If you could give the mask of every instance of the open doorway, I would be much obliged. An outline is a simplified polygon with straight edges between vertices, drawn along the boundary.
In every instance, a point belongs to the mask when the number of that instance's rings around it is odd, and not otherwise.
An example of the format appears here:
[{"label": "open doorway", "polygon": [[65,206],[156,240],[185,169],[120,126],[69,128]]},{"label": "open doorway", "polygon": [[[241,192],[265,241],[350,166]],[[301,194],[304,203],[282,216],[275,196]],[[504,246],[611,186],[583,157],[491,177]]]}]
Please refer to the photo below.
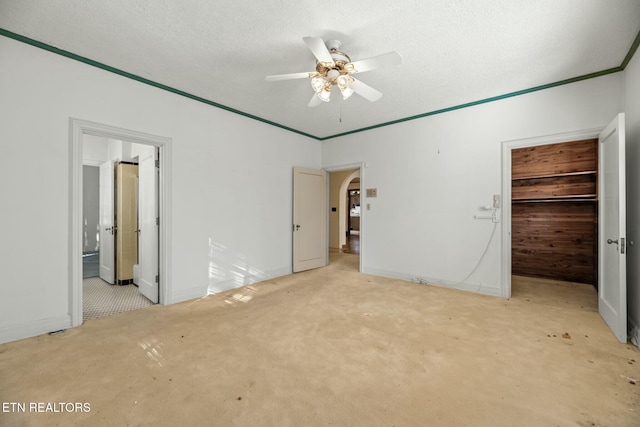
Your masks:
[{"label": "open doorway", "polygon": [[[166,304],[169,291],[168,272],[170,226],[170,163],[171,153],[170,139],[157,136],[77,119],[70,119],[71,138],[70,257],[70,295],[69,302],[71,325],[75,327],[81,325],[85,317],[85,279],[95,279],[97,259],[97,275],[110,292],[121,294],[126,288],[147,306],[153,303]],[[118,226],[114,215],[128,216],[130,233],[134,236],[127,241],[116,241]],[[122,250],[128,245],[129,255],[128,265],[122,264],[116,265],[116,253],[119,244]],[[128,198],[128,211],[116,212],[116,198]],[[128,182],[128,189],[117,189],[116,176],[122,182]],[[95,180],[95,169],[99,169],[97,183],[99,196],[96,207]],[[125,308],[114,311],[121,312],[137,306],[128,300]],[[126,165],[119,173],[116,164]],[[112,259],[110,268],[104,261]],[[127,277],[117,275],[118,269]],[[94,218],[98,210],[98,219]]]},{"label": "open doorway", "polygon": [[577,140],[519,148],[511,150],[512,177],[511,190],[512,257],[512,291],[514,297],[525,297],[531,301],[542,301],[597,312],[598,192],[598,138]]},{"label": "open doorway", "polygon": [[[157,236],[157,178],[158,170],[155,165],[158,149],[154,146],[90,135],[83,135],[83,250],[82,258],[83,321],[147,307],[157,302],[158,283],[152,282],[150,295],[145,295],[147,288],[140,286],[140,266],[150,268],[145,263],[151,263],[157,272],[158,241]],[[147,227],[150,222],[156,226]]]},{"label": "open doorway", "polygon": [[[526,181],[532,179],[540,181],[548,187],[538,202],[543,203],[557,203],[563,198],[568,200],[567,206],[571,208],[565,219],[581,217],[588,211],[596,211],[596,216],[589,212],[591,227],[598,227],[589,232],[595,241],[593,269],[597,269],[597,276],[591,271],[591,276],[595,278],[594,285],[579,285],[591,290],[593,296],[597,298],[597,310],[620,342],[627,342],[626,271],[626,254],[628,242],[626,238],[625,163],[624,113],[619,113],[607,127],[527,139],[502,142],[502,189],[505,202],[503,206],[502,261],[502,296],[512,297],[513,242],[519,237],[512,231],[512,224],[515,220],[515,203],[521,201],[514,195],[521,190],[516,188],[512,174],[513,151],[521,148],[560,144],[566,142],[596,140],[595,166],[575,171],[567,170],[563,172],[553,169],[551,176],[541,175],[520,178]],[[584,203],[592,206],[577,216],[575,211],[575,203]],[[533,185],[526,184],[524,190],[532,195],[541,194],[542,189],[532,190]],[[580,162],[586,153],[574,153],[569,163]],[[552,249],[562,237],[562,233],[555,233],[555,239],[549,244]],[[531,222],[535,221],[535,216],[528,215],[525,220]],[[555,186],[553,180],[568,181]],[[586,155],[592,165],[594,155]],[[530,251],[524,255],[535,256],[535,251]],[[583,238],[573,239],[580,244]],[[526,196],[524,202],[530,202]],[[551,260],[557,259],[552,255]]]},{"label": "open doorway", "polygon": [[348,201],[348,205],[346,214],[347,218],[346,243],[342,248],[343,252],[359,255],[360,253],[360,219],[361,215],[360,194],[360,178],[354,178],[348,185],[347,195]]},{"label": "open doorway", "polygon": [[[360,269],[361,242],[362,236],[361,181],[361,173],[360,168],[334,171],[329,173],[329,249],[330,254],[329,262],[334,262],[339,259]],[[342,256],[336,254],[344,254],[349,256]]]}]

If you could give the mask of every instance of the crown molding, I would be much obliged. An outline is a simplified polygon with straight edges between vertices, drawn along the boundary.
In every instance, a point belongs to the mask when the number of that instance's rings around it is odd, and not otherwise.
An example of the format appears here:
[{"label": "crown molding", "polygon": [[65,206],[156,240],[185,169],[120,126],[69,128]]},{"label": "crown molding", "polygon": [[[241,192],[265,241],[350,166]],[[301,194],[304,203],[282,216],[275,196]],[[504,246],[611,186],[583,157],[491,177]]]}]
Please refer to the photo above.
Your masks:
[{"label": "crown molding", "polygon": [[619,66],[596,72],[505,94],[470,102],[399,119],[357,129],[324,137],[317,136],[259,117],[177,89],[110,66],[73,53],[21,35],[4,29],[0,28],[0,35],[87,64],[154,87],[163,90],[236,114],[273,126],[320,141],[324,141],[344,136],[367,131],[400,123],[453,111],[509,98],[602,76],[623,71],[631,60],[640,45],[640,31],[636,36],[627,54]]}]

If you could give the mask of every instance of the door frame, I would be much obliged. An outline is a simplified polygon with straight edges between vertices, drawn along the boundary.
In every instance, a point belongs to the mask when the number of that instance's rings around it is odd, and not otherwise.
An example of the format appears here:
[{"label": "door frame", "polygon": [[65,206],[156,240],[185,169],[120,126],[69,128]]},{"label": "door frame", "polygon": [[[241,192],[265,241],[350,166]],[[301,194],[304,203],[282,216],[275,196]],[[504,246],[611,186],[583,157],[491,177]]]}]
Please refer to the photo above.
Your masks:
[{"label": "door frame", "polygon": [[511,252],[512,248],[511,241],[511,229],[512,221],[511,200],[512,194],[511,190],[512,172],[512,150],[522,148],[566,142],[588,139],[598,139],[599,135],[605,126],[601,127],[535,137],[503,141],[502,146],[502,226],[501,231],[502,237],[501,270],[501,296],[505,298],[511,298],[511,285],[512,265]]},{"label": "door frame", "polygon": [[83,135],[90,135],[158,147],[160,155],[159,200],[159,215],[160,219],[158,244],[159,250],[159,269],[160,273],[159,294],[159,304],[166,305],[170,303],[169,296],[172,288],[171,275],[171,202],[171,152],[172,142],[171,138],[149,134],[71,117],[69,121],[70,137],[70,188],[69,201],[70,205],[69,230],[69,314],[72,327],[80,326],[83,321],[82,274],[82,238],[83,174],[82,170],[83,162]]},{"label": "door frame", "polygon": [[[366,251],[364,243],[365,237],[365,213],[366,209],[363,208],[363,197],[366,177],[365,172],[367,165],[365,161],[361,162],[331,166],[321,168],[328,173],[360,169],[360,189],[361,195],[360,204],[361,208],[360,219],[360,237],[359,272],[363,272]],[[326,227],[327,243],[326,247],[327,253],[327,257],[329,257],[329,209],[327,209],[327,223]],[[326,194],[327,200],[326,206],[330,206],[330,181],[328,176],[326,184],[327,188]]]}]

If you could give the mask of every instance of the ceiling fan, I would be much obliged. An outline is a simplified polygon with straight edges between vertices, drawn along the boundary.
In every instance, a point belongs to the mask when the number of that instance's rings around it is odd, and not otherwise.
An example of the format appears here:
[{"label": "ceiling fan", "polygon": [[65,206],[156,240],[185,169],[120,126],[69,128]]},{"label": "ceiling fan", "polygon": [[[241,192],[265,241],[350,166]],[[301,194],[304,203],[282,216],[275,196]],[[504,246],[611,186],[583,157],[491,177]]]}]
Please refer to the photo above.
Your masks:
[{"label": "ceiling fan", "polygon": [[304,37],[303,40],[316,58],[316,71],[266,76],[266,81],[275,81],[304,78],[310,78],[314,94],[307,106],[312,107],[318,106],[323,102],[329,102],[332,88],[337,85],[344,99],[348,99],[354,92],[373,103],[382,97],[382,93],[351,76],[354,74],[364,72],[385,66],[401,64],[402,59],[401,55],[394,51],[358,61],[352,62],[350,56],[338,50],[342,43],[337,40],[330,40],[325,43],[321,38]]}]

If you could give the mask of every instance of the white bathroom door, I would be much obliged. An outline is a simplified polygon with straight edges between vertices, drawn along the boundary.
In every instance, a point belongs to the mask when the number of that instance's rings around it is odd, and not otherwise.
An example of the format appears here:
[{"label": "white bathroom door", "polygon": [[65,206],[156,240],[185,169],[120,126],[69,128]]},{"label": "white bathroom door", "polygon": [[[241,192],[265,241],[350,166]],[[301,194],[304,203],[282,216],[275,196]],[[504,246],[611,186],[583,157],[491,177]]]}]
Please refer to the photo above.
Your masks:
[{"label": "white bathroom door", "polygon": [[113,161],[106,161],[100,165],[99,192],[99,240],[99,277],[110,284],[115,284],[115,267],[114,246],[115,237],[114,208],[114,165]]},{"label": "white bathroom door", "polygon": [[326,266],[328,249],[327,242],[326,171],[295,167],[293,173],[293,272],[299,272],[315,268]]},{"label": "white bathroom door", "polygon": [[138,244],[138,261],[139,277],[138,286],[140,293],[154,303],[159,302],[158,244],[158,172],[156,165],[156,149],[155,147],[143,158],[139,158],[138,205],[138,219],[139,223]]},{"label": "white bathroom door", "polygon": [[627,248],[626,229],[625,166],[625,120],[624,113],[620,113],[599,135],[599,212],[598,227],[599,231],[598,298],[598,311],[621,343],[627,341],[626,272],[626,252]]}]

